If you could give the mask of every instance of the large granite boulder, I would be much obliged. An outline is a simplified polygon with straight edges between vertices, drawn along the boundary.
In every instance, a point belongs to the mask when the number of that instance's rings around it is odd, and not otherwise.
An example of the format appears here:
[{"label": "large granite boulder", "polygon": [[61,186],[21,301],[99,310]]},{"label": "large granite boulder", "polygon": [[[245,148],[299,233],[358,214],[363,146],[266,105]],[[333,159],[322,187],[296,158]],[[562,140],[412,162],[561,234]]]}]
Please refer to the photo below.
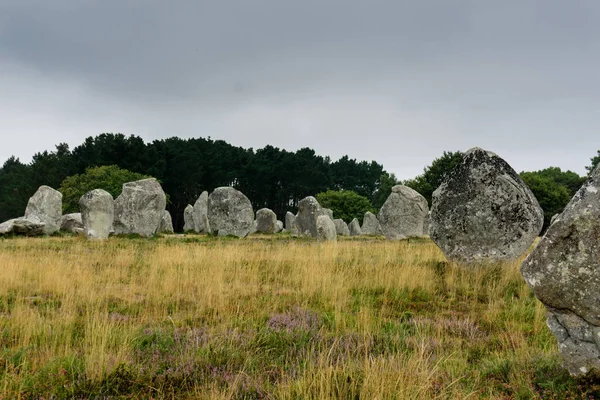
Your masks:
[{"label": "large granite boulder", "polygon": [[310,236],[316,238],[317,236],[317,220],[319,216],[324,215],[331,219],[328,212],[324,210],[314,196],[308,196],[300,201],[298,205],[298,211],[293,222],[292,230],[292,234],[298,236]]},{"label": "large granite boulder", "polygon": [[424,197],[414,190],[404,185],[397,185],[392,188],[392,192],[380,210],[378,217],[379,222],[384,235],[391,240],[397,240],[409,237],[416,237],[423,236],[423,225],[424,219],[429,211],[427,201]]},{"label": "large granite boulder", "polygon": [[276,214],[271,210],[267,208],[262,208],[256,212],[256,231],[260,233],[264,233],[269,234],[275,233],[276,228],[277,218]]},{"label": "large granite boulder", "polygon": [[0,235],[16,234],[20,235],[33,236],[39,236],[45,234],[45,223],[38,219],[30,220],[22,217],[20,218],[13,219],[3,222],[0,226]]},{"label": "large granite boulder", "polygon": [[159,226],[158,233],[171,234],[175,233],[174,232],[174,231],[171,214],[166,210],[164,210],[162,218]]},{"label": "large granite boulder", "polygon": [[295,215],[292,213],[288,211],[285,216],[285,228],[286,230],[291,232],[295,218]]},{"label": "large granite boulder", "polygon": [[24,219],[31,221],[39,221],[44,223],[44,234],[50,235],[60,230],[62,219],[62,194],[58,191],[44,185],[43,184],[29,200],[25,212]]},{"label": "large granite boulder", "polygon": [[158,230],[166,205],[166,196],[161,186],[157,180],[153,178],[124,183],[121,195],[114,202],[115,209],[114,222],[114,228],[115,234],[139,234],[140,236],[147,237],[154,235]]},{"label": "large granite boulder", "polygon": [[203,191],[195,203],[193,207],[193,229],[198,233],[208,233],[209,230],[208,225],[208,191]]},{"label": "large granite boulder", "polygon": [[60,231],[66,232],[77,233],[84,233],[83,226],[82,217],[81,213],[73,213],[67,214],[62,216],[61,222]]},{"label": "large granite boulder", "polygon": [[276,222],[275,229],[275,233],[279,233],[283,231],[284,227],[284,225],[282,221],[278,220]]},{"label": "large granite boulder", "polygon": [[209,227],[212,234],[220,236],[224,236],[231,235],[239,237],[245,237],[251,232],[254,222],[254,214],[251,202],[243,193],[231,187],[221,187],[216,189],[209,195],[208,202],[208,213]]},{"label": "large granite boulder", "polygon": [[318,216],[316,225],[317,229],[317,239],[320,241],[336,241],[337,239],[336,227],[333,221],[327,213]]},{"label": "large granite boulder", "polygon": [[195,225],[193,215],[194,217],[194,208],[192,205],[188,204],[184,210],[184,226],[183,228],[184,232],[190,232],[195,230]]},{"label": "large granite boulder", "polygon": [[371,212],[367,211],[364,216],[362,225],[361,230],[361,235],[382,235],[382,229],[376,215]]},{"label": "large granite boulder", "polygon": [[545,305],[549,312],[547,323],[551,331],[556,337],[565,365],[572,375],[583,375],[594,368],[600,373],[600,166],[593,173],[590,180],[578,191],[570,202],[549,228],[544,236],[522,264],[521,273],[537,298]]},{"label": "large granite boulder", "polygon": [[357,218],[354,218],[350,223],[348,226],[349,230],[350,236],[358,236],[362,234],[362,232],[360,224]]},{"label": "large granite boulder", "polygon": [[337,235],[344,236],[348,236],[350,235],[350,231],[348,225],[341,219],[334,219],[333,221],[335,226]]},{"label": "large granite boulder", "polygon": [[83,228],[83,233],[90,239],[107,239],[112,230],[114,220],[115,208],[114,201],[112,195],[106,191],[101,189],[96,189],[86,193],[80,198],[79,203]]},{"label": "large granite boulder", "polygon": [[533,242],[542,229],[543,223],[543,212],[532,192],[513,169],[501,158],[495,154],[478,148],[474,148],[465,153],[462,161],[446,178],[433,194],[431,217],[430,235],[449,260],[463,263],[490,262],[515,259],[521,256]]}]

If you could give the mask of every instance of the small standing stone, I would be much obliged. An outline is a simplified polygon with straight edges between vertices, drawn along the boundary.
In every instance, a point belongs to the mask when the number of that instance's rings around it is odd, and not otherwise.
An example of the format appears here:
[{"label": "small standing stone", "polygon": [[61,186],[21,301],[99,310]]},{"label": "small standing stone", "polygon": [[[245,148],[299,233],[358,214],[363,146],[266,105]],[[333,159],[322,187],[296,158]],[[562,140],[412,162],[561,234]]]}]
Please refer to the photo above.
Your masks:
[{"label": "small standing stone", "polygon": [[194,217],[193,219],[194,213],[194,208],[192,205],[188,204],[184,210],[184,232],[190,232],[195,230]]},{"label": "small standing stone", "polygon": [[45,235],[50,235],[60,230],[62,219],[62,194],[58,191],[44,185],[43,184],[29,200],[25,213],[24,218],[31,221],[39,221],[45,223],[43,230]]},{"label": "small standing stone", "polygon": [[216,189],[209,195],[208,202],[208,212],[209,226],[212,234],[220,236],[224,236],[231,235],[239,237],[246,237],[251,231],[254,224],[254,212],[250,200],[241,192],[231,187],[221,187]]},{"label": "small standing stone", "polygon": [[275,233],[277,218],[276,214],[271,210],[267,208],[263,208],[258,210],[256,214],[256,225],[257,223],[256,231],[260,233],[264,233],[269,234]]},{"label": "small standing stone", "polygon": [[336,228],[334,223],[332,219],[326,214],[324,215],[319,215],[317,219],[317,239],[320,241],[336,241],[337,239]]},{"label": "small standing stone", "polygon": [[85,194],[80,198],[79,203],[81,214],[84,233],[88,239],[98,239],[100,240],[108,238],[112,228],[114,219],[114,213],[115,209],[112,195],[106,191],[101,189],[95,189]]},{"label": "small standing stone", "polygon": [[357,218],[354,218],[351,222],[348,227],[349,227],[350,236],[358,236],[362,234],[360,224]]},{"label": "small standing stone", "polygon": [[349,228],[347,224],[341,219],[335,219],[333,221],[335,225],[336,229],[337,235],[344,236],[349,236],[350,234]]}]

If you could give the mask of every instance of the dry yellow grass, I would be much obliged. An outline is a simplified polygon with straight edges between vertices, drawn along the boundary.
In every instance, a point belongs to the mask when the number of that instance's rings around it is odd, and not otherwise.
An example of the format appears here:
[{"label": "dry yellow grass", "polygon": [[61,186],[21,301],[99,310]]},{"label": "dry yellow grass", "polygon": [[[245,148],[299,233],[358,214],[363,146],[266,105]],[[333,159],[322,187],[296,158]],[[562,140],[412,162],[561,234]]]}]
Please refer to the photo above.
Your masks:
[{"label": "dry yellow grass", "polygon": [[519,262],[489,267],[468,268],[446,263],[439,249],[429,241],[346,240],[322,245],[312,241],[263,238],[236,240],[162,238],[154,240],[113,238],[101,243],[70,237],[60,238],[0,240],[0,342],[2,346],[0,398],[62,398],[104,396],[128,398],[334,398],[397,399],[536,398],[553,391],[572,397],[580,388],[560,370],[555,341],[545,326],[545,310],[533,297],[519,275]]}]

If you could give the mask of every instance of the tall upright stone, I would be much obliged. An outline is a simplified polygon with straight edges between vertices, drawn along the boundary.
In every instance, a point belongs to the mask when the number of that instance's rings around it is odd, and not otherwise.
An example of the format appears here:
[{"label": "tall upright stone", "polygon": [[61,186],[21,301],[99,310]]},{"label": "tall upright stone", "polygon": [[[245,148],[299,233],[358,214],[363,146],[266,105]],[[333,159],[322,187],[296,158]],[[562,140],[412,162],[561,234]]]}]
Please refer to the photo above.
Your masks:
[{"label": "tall upright stone", "polygon": [[107,239],[113,226],[115,209],[112,195],[106,191],[101,189],[96,189],[86,193],[80,198],[79,203],[83,227],[83,233],[90,239]]},{"label": "tall upright stone", "polygon": [[164,210],[162,218],[159,226],[158,233],[169,234],[173,234],[174,232],[173,224],[171,215],[168,210]]},{"label": "tall upright stone", "polygon": [[355,218],[350,222],[349,226],[348,224],[350,236],[358,236],[362,234],[361,227],[359,222],[357,218]]},{"label": "tall upright stone", "polygon": [[50,235],[60,230],[62,219],[62,194],[48,186],[43,185],[39,187],[35,194],[29,199],[24,218],[31,221],[38,221],[44,223],[43,234]]},{"label": "tall upright stone", "polygon": [[124,183],[121,195],[114,202],[115,209],[114,222],[114,228],[115,234],[139,234],[140,236],[147,237],[154,235],[158,230],[166,205],[166,196],[161,186],[157,180],[153,178]]},{"label": "tall upright stone", "polygon": [[501,158],[495,154],[479,148],[474,148],[465,153],[462,161],[445,179],[433,194],[430,235],[449,260],[466,263],[491,262],[516,259],[522,255],[533,242],[542,229],[543,223],[543,212],[532,192],[513,169]]},{"label": "tall upright stone", "polygon": [[564,364],[572,375],[582,375],[593,369],[600,371],[600,167],[597,167],[588,182],[582,186],[562,212],[548,229],[544,236],[522,264],[521,271],[525,280],[535,295],[546,307],[549,312],[547,325],[558,340],[558,346],[563,358]]},{"label": "tall upright stone", "polygon": [[317,200],[312,196],[308,196],[300,201],[298,205],[298,212],[293,223],[292,234],[298,236],[311,236],[315,238],[317,237],[317,218],[321,215],[325,215],[329,217],[328,213],[324,211]]},{"label": "tall upright stone", "polygon": [[327,213],[318,216],[316,225],[317,229],[317,236],[316,236],[319,241],[336,241],[337,239],[336,227],[333,221]]},{"label": "tall upright stone", "polygon": [[193,220],[194,230],[198,233],[208,233],[209,230],[208,225],[208,191],[203,191],[195,203],[193,207]]},{"label": "tall upright stone", "polygon": [[184,210],[184,229],[183,227],[184,232],[188,232],[195,231],[195,225],[193,215],[194,217],[194,208],[192,205],[188,204]]},{"label": "tall upright stone", "polygon": [[367,211],[364,216],[363,220],[363,224],[361,228],[361,235],[382,235],[382,229],[380,224],[375,214],[369,211]]},{"label": "tall upright stone", "polygon": [[245,237],[251,232],[254,222],[254,212],[250,200],[241,192],[231,187],[221,187],[216,189],[209,195],[208,202],[208,214],[209,226],[212,234],[220,236],[224,236],[231,235],[239,237]]},{"label": "tall upright stone", "polygon": [[277,218],[276,214],[271,210],[267,208],[262,208],[256,212],[256,231],[260,233],[264,233],[269,234],[275,233],[276,228]]},{"label": "tall upright stone", "polygon": [[335,219],[333,220],[336,229],[337,235],[344,236],[350,236],[350,233],[348,225],[341,219]]},{"label": "tall upright stone", "polygon": [[414,190],[404,185],[397,185],[392,188],[392,192],[380,210],[378,217],[384,235],[391,240],[397,240],[406,238],[423,236],[423,224],[425,216],[429,211],[427,201],[424,197]]},{"label": "tall upright stone", "polygon": [[288,211],[285,216],[285,228],[286,230],[291,232],[295,218],[295,215],[292,213]]}]

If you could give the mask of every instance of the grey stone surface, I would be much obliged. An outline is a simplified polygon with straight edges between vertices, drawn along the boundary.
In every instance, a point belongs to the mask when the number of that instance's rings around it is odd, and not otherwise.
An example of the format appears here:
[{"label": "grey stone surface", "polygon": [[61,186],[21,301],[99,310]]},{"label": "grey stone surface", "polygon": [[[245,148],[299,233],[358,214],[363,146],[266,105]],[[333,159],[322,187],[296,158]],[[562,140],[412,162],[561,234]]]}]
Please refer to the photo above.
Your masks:
[{"label": "grey stone surface", "polygon": [[333,212],[334,211],[328,208],[322,208],[322,211],[323,215],[327,215],[333,221],[334,219]]},{"label": "grey stone surface", "polygon": [[171,234],[175,233],[174,232],[174,231],[171,214],[166,209],[165,211],[164,209],[162,218],[159,226],[158,233]]},{"label": "grey stone surface", "polygon": [[292,228],[292,234],[298,236],[310,236],[316,238],[317,236],[317,220],[320,215],[326,215],[329,219],[329,215],[325,212],[316,199],[312,196],[308,196],[300,201],[298,205],[298,212],[295,217]]},{"label": "grey stone surface", "polygon": [[357,218],[354,218],[350,223],[348,226],[349,228],[350,236],[358,236],[362,234],[360,224]]},{"label": "grey stone surface", "polygon": [[115,207],[112,195],[106,191],[101,189],[95,189],[85,194],[80,198],[79,203],[81,214],[83,229],[83,233],[90,239],[107,239],[112,232],[114,219]]},{"label": "grey stone surface", "polygon": [[423,233],[425,236],[429,236],[430,232],[431,220],[431,211],[429,211],[425,217],[424,219],[423,226]]},{"label": "grey stone surface", "polygon": [[31,221],[39,221],[44,223],[44,234],[50,235],[60,230],[62,219],[62,194],[56,190],[44,185],[43,184],[29,200],[25,212],[24,219]]},{"label": "grey stone surface", "polygon": [[515,171],[501,158],[495,154],[478,148],[474,148],[465,153],[462,161],[446,178],[433,194],[431,218],[430,236],[450,261],[467,263],[490,262],[515,259],[521,256],[533,242],[542,229],[543,221],[543,212],[533,194]]},{"label": "grey stone surface", "polygon": [[184,232],[188,232],[195,231],[194,216],[194,208],[192,205],[188,204],[184,210],[184,226],[183,228]]},{"label": "grey stone surface", "polygon": [[364,214],[363,223],[361,227],[361,235],[382,235],[382,229],[376,215],[368,211]]},{"label": "grey stone surface", "polygon": [[143,237],[148,237],[154,235],[158,230],[166,204],[166,196],[159,182],[153,178],[125,183],[121,194],[114,202],[115,209],[114,222],[114,228],[115,234],[138,234]]},{"label": "grey stone surface", "polygon": [[83,226],[81,213],[73,213],[67,214],[62,216],[60,230],[64,232],[79,233],[83,232]]},{"label": "grey stone surface", "polygon": [[337,239],[336,227],[333,221],[328,214],[324,214],[317,217],[317,239],[320,241],[336,241]]},{"label": "grey stone surface", "polygon": [[0,226],[0,235],[15,234],[19,235],[34,236],[39,236],[45,234],[45,223],[37,219],[31,220],[22,217],[20,218],[13,219],[3,222]]},{"label": "grey stone surface", "polygon": [[594,368],[600,371],[600,166],[593,173],[590,180],[577,192],[563,212],[548,229],[546,233],[521,266],[521,271],[525,280],[539,300],[547,307],[549,314],[547,324],[557,339],[565,365],[572,375],[582,375]]},{"label": "grey stone surface", "polygon": [[199,197],[195,203],[193,207],[193,229],[198,233],[208,233],[209,230],[208,225],[208,192],[204,191]]},{"label": "grey stone surface", "polygon": [[561,214],[554,214],[551,219],[551,220],[550,224],[552,225],[556,220],[559,216]]},{"label": "grey stone surface", "polygon": [[292,213],[288,211],[285,216],[285,228],[286,230],[291,232],[295,218],[295,215]]},{"label": "grey stone surface", "polygon": [[344,236],[348,236],[350,235],[350,231],[348,225],[341,219],[335,219],[333,220],[336,229],[337,235]]},{"label": "grey stone surface", "polygon": [[219,236],[233,235],[239,237],[245,237],[250,233],[254,224],[254,214],[251,202],[244,194],[231,187],[220,187],[210,194],[208,200],[208,214],[209,226],[212,233]]},{"label": "grey stone surface", "polygon": [[278,220],[276,222],[275,229],[275,233],[279,233],[283,231],[284,227],[284,225],[282,221]]},{"label": "grey stone surface", "polygon": [[256,212],[256,231],[260,233],[264,233],[269,234],[275,233],[276,228],[277,218],[276,214],[271,210],[267,208],[262,208]]},{"label": "grey stone surface", "polygon": [[380,210],[378,217],[383,233],[389,240],[397,240],[409,237],[416,237],[423,236],[423,225],[424,219],[429,211],[426,199],[416,191],[404,185],[397,185],[392,188],[392,192]]}]

